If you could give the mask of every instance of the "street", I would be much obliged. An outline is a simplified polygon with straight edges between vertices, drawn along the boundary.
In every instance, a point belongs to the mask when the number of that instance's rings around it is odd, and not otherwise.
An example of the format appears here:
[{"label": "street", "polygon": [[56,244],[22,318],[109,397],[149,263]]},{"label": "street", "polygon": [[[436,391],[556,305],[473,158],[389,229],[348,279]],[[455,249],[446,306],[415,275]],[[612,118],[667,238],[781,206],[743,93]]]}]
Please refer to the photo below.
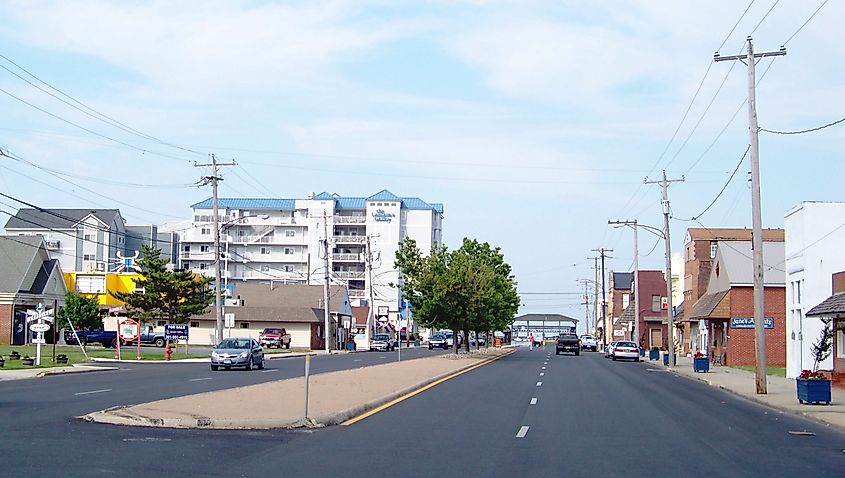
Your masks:
[{"label": "street", "polygon": [[[259,476],[277,472],[298,476],[475,476],[536,475],[540,476],[699,475],[728,476],[793,476],[810,472],[817,476],[841,475],[845,434],[805,420],[754,404],[713,387],[638,363],[612,362],[595,353],[556,356],[552,347],[530,351],[521,347],[516,353],[445,382],[352,425],[309,430],[236,431],[180,430],[109,426],[82,422],[71,417],[96,409],[301,375],[302,360],[285,359],[268,362],[268,371],[210,373],[205,364],[126,366],[124,370],[12,382],[0,384],[0,420],[3,439],[0,445],[6,475],[36,473],[45,476],[88,476],[119,473],[123,476],[148,476],[173,472],[180,476]],[[312,365],[316,373],[383,362],[396,354],[375,352],[315,358]],[[424,356],[439,352],[418,349],[404,354]],[[788,431],[814,431],[816,436],[796,436]]]}]

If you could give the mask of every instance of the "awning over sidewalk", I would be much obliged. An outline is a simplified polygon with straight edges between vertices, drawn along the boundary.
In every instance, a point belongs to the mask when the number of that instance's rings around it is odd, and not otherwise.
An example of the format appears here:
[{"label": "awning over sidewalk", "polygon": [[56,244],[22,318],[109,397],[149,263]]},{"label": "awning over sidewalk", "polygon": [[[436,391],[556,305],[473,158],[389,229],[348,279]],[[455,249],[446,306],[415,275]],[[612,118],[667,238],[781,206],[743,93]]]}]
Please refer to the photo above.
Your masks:
[{"label": "awning over sidewalk", "polygon": [[845,292],[840,292],[829,297],[808,311],[805,315],[807,317],[838,318],[845,318]]},{"label": "awning over sidewalk", "polygon": [[730,303],[729,294],[730,290],[725,290],[719,292],[706,294],[697,300],[693,306],[689,319],[726,319],[730,318]]}]

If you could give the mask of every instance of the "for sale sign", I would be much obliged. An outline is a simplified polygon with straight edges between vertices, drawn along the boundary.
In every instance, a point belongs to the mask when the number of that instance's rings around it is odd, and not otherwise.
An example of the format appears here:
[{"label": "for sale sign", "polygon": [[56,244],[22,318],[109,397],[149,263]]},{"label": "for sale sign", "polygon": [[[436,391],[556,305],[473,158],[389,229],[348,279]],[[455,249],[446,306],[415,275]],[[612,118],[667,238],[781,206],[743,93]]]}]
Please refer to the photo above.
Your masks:
[{"label": "for sale sign", "polygon": [[189,326],[186,324],[165,324],[165,338],[168,340],[188,340],[189,332]]}]

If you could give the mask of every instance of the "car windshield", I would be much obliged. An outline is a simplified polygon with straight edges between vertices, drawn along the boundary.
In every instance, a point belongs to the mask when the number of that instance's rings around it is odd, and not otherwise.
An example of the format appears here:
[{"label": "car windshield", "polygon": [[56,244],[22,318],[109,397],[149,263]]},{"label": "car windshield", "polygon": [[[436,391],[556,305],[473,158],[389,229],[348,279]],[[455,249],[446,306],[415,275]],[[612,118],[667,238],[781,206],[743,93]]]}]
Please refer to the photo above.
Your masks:
[{"label": "car windshield", "polygon": [[263,333],[268,334],[279,334],[281,333],[281,329],[271,328],[266,328]]},{"label": "car windshield", "polygon": [[445,338],[445,336],[440,334],[436,334],[431,337],[431,339],[439,339],[441,340]]},{"label": "car windshield", "polygon": [[379,341],[385,341],[389,340],[389,335],[385,334],[377,334],[379,335],[375,335],[374,340]]},{"label": "car windshield", "polygon": [[630,347],[635,348],[637,347],[635,343],[631,342],[620,342],[616,344],[618,345],[616,346],[623,347]]},{"label": "car windshield", "polygon": [[250,348],[250,341],[247,339],[225,339],[218,344],[217,349],[246,349]]}]

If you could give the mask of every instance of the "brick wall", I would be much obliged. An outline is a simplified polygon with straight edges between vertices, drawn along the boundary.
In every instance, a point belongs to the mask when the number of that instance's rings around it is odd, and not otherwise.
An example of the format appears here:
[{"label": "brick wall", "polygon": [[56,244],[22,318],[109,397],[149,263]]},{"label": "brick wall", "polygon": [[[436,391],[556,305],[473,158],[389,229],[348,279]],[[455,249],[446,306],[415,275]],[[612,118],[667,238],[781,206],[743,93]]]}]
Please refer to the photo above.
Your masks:
[{"label": "brick wall", "polygon": [[[764,293],[764,300],[765,316],[774,318],[774,329],[765,329],[766,347],[766,361],[768,366],[775,366],[784,367],[786,363],[786,336],[785,287],[766,287]],[[729,329],[728,333],[729,337],[727,353],[727,365],[756,365],[755,354],[754,329]],[[753,287],[733,287],[730,294],[731,298],[731,317],[754,317],[753,296]]]},{"label": "brick wall", "polygon": [[9,304],[0,305],[0,345],[6,345],[11,344],[13,324],[13,306]]}]

